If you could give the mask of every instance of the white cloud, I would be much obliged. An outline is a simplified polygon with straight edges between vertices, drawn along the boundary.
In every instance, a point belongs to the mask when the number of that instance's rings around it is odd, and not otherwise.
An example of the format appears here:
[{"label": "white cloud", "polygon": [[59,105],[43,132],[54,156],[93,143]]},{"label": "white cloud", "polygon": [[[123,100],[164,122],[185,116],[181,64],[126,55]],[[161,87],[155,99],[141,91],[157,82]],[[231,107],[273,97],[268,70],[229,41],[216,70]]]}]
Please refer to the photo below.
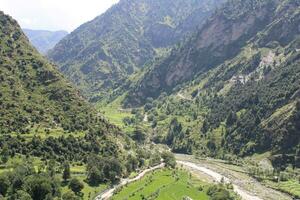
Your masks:
[{"label": "white cloud", "polygon": [[23,28],[39,29],[52,30],[64,30],[71,31],[73,30],[82,24],[92,19],[106,11],[110,7],[114,4],[120,0],[0,0],[0,10],[4,11],[5,13],[10,15],[18,21]]}]

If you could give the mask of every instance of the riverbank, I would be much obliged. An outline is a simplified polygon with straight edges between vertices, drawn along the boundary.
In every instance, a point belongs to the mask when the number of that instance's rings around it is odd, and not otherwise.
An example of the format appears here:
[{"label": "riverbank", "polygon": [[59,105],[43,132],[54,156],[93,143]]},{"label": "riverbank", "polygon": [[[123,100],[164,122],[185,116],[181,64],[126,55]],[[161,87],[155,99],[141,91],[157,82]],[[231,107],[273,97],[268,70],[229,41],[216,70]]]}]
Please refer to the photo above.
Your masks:
[{"label": "riverbank", "polygon": [[119,188],[123,186],[141,179],[142,178],[148,173],[155,170],[160,169],[164,167],[164,163],[161,164],[156,166],[145,170],[138,174],[139,175],[131,179],[122,179],[120,183],[114,186],[114,187],[107,190],[106,190],[100,194],[94,199],[97,200],[107,200],[112,197],[115,191]]},{"label": "riverbank", "polygon": [[211,178],[211,181],[217,182],[224,181],[228,183],[232,183],[234,187],[234,191],[241,196],[242,199],[247,200],[293,200],[290,196],[273,189],[267,187],[263,185],[245,173],[242,172],[242,170],[237,170],[235,169],[231,170],[229,165],[211,160],[198,160],[193,158],[193,156],[178,154],[176,154],[177,163],[190,170],[191,172],[200,176],[207,175]]}]

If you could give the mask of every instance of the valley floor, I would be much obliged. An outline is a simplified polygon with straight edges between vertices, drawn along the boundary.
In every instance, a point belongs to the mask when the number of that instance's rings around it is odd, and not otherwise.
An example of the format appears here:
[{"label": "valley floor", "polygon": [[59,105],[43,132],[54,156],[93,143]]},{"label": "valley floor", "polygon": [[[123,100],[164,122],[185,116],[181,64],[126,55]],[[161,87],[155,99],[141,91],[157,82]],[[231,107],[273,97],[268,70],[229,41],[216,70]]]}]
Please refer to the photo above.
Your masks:
[{"label": "valley floor", "polygon": [[207,179],[205,180],[216,182],[214,181],[220,182],[222,178],[226,182],[230,182],[233,184],[235,192],[239,194],[244,200],[291,200],[291,197],[278,191],[274,190],[263,185],[257,181],[246,174],[243,170],[238,167],[229,165],[213,160],[199,160],[187,155],[177,154],[176,157],[178,164],[183,165],[186,169],[190,170],[193,174],[198,176],[202,179]]}]

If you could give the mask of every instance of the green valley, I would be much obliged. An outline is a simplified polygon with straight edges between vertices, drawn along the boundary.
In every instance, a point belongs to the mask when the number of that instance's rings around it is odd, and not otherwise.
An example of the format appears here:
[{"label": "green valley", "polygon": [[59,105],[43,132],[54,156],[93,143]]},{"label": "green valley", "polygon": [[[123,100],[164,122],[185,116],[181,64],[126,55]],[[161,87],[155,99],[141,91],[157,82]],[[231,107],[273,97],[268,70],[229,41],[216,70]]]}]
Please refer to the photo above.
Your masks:
[{"label": "green valley", "polygon": [[122,0],[105,13],[91,21],[81,26],[62,40],[48,53],[48,57],[53,61],[58,64],[60,71],[74,83],[82,92],[86,96],[93,101],[98,101],[108,96],[112,91],[124,84],[124,82],[129,82],[128,77],[141,69],[149,62],[156,57],[164,54],[168,49],[187,36],[193,33],[212,13],[224,0],[200,0],[202,1],[188,0],[184,1],[180,0],[151,1],[145,0]]},{"label": "green valley", "polygon": [[[0,199],[9,200],[195,200],[288,200],[300,198],[300,0],[121,0],[116,2],[109,1],[110,8],[94,19],[83,24],[67,35],[43,56],[33,46],[33,36],[23,28],[25,20],[19,20],[22,28],[16,20],[0,11]],[[91,4],[103,7],[102,2],[90,2],[82,3],[82,13],[75,13],[79,17],[85,18]],[[79,1],[67,6],[71,13],[78,5]],[[61,4],[55,14],[60,15],[65,6]],[[53,34],[49,32],[40,34],[42,38]],[[71,20],[66,15],[59,23]],[[50,16],[34,14],[43,19]],[[41,9],[53,9],[50,5]]]}]

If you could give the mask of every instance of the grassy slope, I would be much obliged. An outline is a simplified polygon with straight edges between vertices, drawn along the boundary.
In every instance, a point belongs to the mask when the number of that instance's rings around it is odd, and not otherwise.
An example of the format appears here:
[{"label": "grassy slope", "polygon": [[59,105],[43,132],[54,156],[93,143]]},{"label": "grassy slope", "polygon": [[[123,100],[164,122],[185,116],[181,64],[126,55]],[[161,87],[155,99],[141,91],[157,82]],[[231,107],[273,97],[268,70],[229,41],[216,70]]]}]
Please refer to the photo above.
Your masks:
[{"label": "grassy slope", "polygon": [[122,110],[121,103],[124,97],[122,95],[112,102],[108,104],[103,103],[99,103],[97,106],[97,109],[112,123],[123,129],[125,128],[125,131],[129,131],[132,130],[132,127],[126,127],[123,121],[124,118],[133,116],[130,112],[130,110]]}]

